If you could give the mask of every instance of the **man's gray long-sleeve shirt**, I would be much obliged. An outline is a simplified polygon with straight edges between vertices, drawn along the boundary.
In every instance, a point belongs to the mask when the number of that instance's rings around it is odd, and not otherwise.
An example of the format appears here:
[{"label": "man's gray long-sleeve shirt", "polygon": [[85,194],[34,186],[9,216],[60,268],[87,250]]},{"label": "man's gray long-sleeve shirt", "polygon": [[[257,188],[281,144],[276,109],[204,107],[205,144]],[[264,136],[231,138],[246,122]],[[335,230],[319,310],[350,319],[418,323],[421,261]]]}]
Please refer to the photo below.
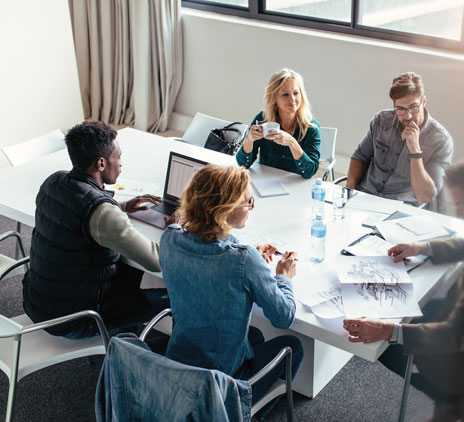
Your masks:
[{"label": "man's gray long-sleeve shirt", "polygon": [[[404,128],[398,119],[394,110],[383,110],[376,114],[372,120],[367,135],[360,143],[350,158],[365,162],[368,166],[356,189],[390,199],[396,199],[417,204],[417,200],[414,195],[411,184],[409,151],[405,142],[401,138]],[[453,149],[453,142],[450,135],[443,126],[431,117],[425,109],[425,121],[420,130],[419,142],[423,155],[424,168],[435,183],[435,195],[442,189],[444,171],[450,165]]]}]

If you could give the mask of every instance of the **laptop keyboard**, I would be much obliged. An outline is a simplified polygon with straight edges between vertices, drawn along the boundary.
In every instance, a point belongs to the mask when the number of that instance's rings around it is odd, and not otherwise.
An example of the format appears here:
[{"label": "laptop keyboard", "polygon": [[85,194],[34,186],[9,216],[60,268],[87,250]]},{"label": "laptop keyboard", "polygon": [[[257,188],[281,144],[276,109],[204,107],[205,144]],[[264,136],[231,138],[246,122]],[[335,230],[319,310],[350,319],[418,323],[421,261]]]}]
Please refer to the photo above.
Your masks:
[{"label": "laptop keyboard", "polygon": [[170,216],[173,214],[178,207],[177,205],[166,202],[161,202],[160,204],[152,206],[152,210],[153,209],[160,212],[165,215]]}]

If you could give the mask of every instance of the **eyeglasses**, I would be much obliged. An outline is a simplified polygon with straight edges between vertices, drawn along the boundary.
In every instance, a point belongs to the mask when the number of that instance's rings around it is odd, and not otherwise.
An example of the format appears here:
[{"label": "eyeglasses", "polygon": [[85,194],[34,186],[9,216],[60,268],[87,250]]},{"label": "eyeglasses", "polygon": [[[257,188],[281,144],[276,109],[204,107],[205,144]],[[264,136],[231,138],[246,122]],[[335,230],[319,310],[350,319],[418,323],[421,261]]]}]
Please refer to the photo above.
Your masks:
[{"label": "eyeglasses", "polygon": [[248,200],[246,204],[239,205],[238,207],[248,207],[249,210],[253,210],[255,205],[255,200],[253,196],[251,196],[249,200]]},{"label": "eyeglasses", "polygon": [[395,113],[396,111],[397,116],[402,116],[409,112],[413,115],[418,113],[420,110],[421,105],[422,107],[422,101],[423,97],[421,97],[420,102],[420,104],[414,104],[407,108],[399,107],[395,108]]}]

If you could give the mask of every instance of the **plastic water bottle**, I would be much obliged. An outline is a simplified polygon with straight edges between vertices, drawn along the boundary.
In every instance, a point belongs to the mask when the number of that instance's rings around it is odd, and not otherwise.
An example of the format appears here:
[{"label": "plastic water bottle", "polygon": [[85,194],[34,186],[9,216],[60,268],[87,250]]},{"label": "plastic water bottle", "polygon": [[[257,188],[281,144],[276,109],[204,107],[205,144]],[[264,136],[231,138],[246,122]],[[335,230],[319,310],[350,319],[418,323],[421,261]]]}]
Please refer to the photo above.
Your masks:
[{"label": "plastic water bottle", "polygon": [[311,194],[313,202],[312,207],[312,215],[320,214],[324,214],[324,203],[326,192],[321,178],[317,178],[312,188]]},{"label": "plastic water bottle", "polygon": [[325,249],[326,229],[326,225],[324,221],[324,215],[319,213],[312,215],[311,232],[311,257],[314,262],[322,262],[325,258]]}]

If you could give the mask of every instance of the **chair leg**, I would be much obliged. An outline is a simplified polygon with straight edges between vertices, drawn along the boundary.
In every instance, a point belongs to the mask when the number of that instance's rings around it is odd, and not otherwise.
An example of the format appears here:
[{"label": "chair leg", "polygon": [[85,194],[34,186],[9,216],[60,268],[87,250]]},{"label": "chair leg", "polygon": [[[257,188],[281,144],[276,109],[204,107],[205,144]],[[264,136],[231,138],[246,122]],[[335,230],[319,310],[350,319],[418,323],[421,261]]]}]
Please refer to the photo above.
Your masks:
[{"label": "chair leg", "polygon": [[293,422],[293,404],[292,381],[292,350],[290,349],[286,359],[286,384],[287,418],[287,422]]},{"label": "chair leg", "polygon": [[413,367],[413,363],[414,355],[410,354],[408,357],[406,369],[405,373],[405,377],[401,403],[398,421],[400,422],[404,422],[405,415],[409,390],[412,371]]},{"label": "chair leg", "polygon": [[[16,241],[15,255],[15,259],[19,259],[20,253],[21,251],[23,255],[21,256],[25,257],[24,252],[24,250],[21,243],[18,241],[17,243]],[[21,232],[21,223],[17,221],[16,224],[16,232],[19,233]]]},{"label": "chair leg", "polygon": [[6,417],[6,422],[11,422],[13,418],[14,412],[14,407],[16,388],[18,371],[19,361],[19,357],[21,342],[21,336],[15,336],[14,341],[13,348],[13,352],[11,373],[8,398]]},{"label": "chair leg", "polygon": [[334,170],[332,167],[331,172],[331,181],[332,183],[335,179],[334,174]]}]

